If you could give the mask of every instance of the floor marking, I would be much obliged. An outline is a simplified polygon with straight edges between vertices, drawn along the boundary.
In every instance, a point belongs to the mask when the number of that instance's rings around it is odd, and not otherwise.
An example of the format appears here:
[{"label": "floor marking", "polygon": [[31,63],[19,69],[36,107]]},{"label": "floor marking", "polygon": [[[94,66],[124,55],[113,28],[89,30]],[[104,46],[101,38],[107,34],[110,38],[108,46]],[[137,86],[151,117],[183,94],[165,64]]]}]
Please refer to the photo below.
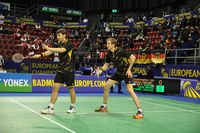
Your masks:
[{"label": "floor marking", "polygon": [[[187,110],[180,108],[167,105],[164,105],[156,103],[149,102],[142,100],[140,101],[143,102],[156,105],[169,108],[180,110],[187,112],[192,112],[190,113],[198,114],[200,117],[199,113],[200,115],[200,112],[196,112],[189,110]],[[128,99],[131,100],[133,99],[129,97]],[[153,99],[149,98],[147,98],[151,100]],[[145,111],[144,110],[144,112],[145,112]]]},{"label": "floor marking", "polygon": [[[75,114],[80,115],[88,115],[92,114],[90,115],[101,114],[99,115],[106,114],[134,114],[134,112],[109,112],[105,113],[99,112],[95,112],[83,113],[79,113],[77,112],[73,114],[77,115]],[[181,112],[196,111],[200,111],[200,110],[162,110],[164,111],[160,110],[154,110],[152,111],[145,111],[145,113],[166,113]]]},{"label": "floor marking", "polygon": [[55,124],[60,127],[61,127],[66,130],[72,133],[76,133],[76,132],[66,127],[61,124],[58,123],[43,115],[30,108],[19,102],[11,98],[10,101],[11,101],[17,104],[30,111],[33,113],[34,113],[39,116]]},{"label": "floor marking", "polygon": [[[153,100],[153,101],[159,101],[159,102],[163,102],[163,103],[170,103],[170,104],[179,105],[179,106],[185,106],[185,107],[195,108],[195,109],[200,109],[200,106],[197,103],[196,106],[199,106],[199,107],[191,106],[191,105],[184,105],[184,103],[173,103],[173,102],[169,102],[169,101],[167,101],[167,100],[172,100],[173,101],[172,99],[166,99],[166,101],[161,101],[157,99],[152,99],[152,98],[150,100]],[[146,97],[146,98],[144,98],[144,100],[148,100],[149,98]],[[174,101],[175,101],[175,100]]]}]

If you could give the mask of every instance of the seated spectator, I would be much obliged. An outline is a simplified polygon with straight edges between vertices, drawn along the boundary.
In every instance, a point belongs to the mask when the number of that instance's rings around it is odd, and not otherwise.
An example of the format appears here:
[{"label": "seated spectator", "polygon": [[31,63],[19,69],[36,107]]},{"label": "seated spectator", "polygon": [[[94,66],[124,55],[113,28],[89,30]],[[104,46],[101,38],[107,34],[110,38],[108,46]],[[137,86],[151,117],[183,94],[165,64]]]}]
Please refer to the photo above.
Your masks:
[{"label": "seated spectator", "polygon": [[0,16],[0,24],[3,24],[4,22],[4,18],[5,18],[1,13]]},{"label": "seated spectator", "polygon": [[84,23],[87,23],[88,21],[87,17],[86,19],[85,17],[83,20]]},{"label": "seated spectator", "polygon": [[41,27],[40,23],[37,23],[35,26],[36,29],[40,29]]},{"label": "seated spectator", "polygon": [[19,31],[21,30],[17,28],[15,34],[14,32],[13,36],[15,40],[20,40],[21,33],[20,35]]},{"label": "seated spectator", "polygon": [[7,73],[7,72],[1,65],[0,68],[0,73]]},{"label": "seated spectator", "polygon": [[91,75],[91,74],[93,70],[91,66],[90,67],[89,63],[86,63],[84,67],[83,68],[83,73],[81,74],[86,75]]}]

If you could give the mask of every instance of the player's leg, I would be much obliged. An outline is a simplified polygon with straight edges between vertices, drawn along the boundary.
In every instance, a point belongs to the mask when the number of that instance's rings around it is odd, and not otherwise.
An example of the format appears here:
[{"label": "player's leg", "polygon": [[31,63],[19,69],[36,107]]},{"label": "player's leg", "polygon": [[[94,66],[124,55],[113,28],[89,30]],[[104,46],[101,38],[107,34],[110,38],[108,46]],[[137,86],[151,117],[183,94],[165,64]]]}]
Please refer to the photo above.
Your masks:
[{"label": "player's leg", "polygon": [[59,88],[64,84],[61,83],[54,83],[51,95],[50,103],[54,105],[56,103],[58,95]]},{"label": "player's leg", "polygon": [[63,80],[63,74],[61,73],[56,73],[55,79],[54,80],[54,84],[52,90],[50,101],[49,106],[47,106],[47,108],[40,111],[42,114],[53,114],[54,112],[54,106],[57,100],[59,88],[63,85],[64,81]]},{"label": "player's leg", "polygon": [[67,109],[67,113],[74,113],[75,111],[76,96],[75,90],[74,87],[75,73],[76,72],[66,72],[65,75],[65,82],[69,90],[70,96],[71,104],[68,110]]},{"label": "player's leg", "polygon": [[138,97],[135,93],[133,89],[133,85],[131,84],[126,84],[127,91],[128,91],[134,102],[138,110],[137,114],[133,116],[135,119],[143,118],[144,116],[143,111],[142,111],[140,103]]},{"label": "player's leg", "polygon": [[75,91],[74,86],[70,86],[69,88],[68,86],[70,95],[71,104],[68,110],[67,109],[67,113],[74,113],[75,111],[76,95]]},{"label": "player's leg", "polygon": [[68,87],[69,89],[70,96],[71,104],[74,105],[75,105],[76,101],[76,95],[75,91],[74,86],[70,86],[72,87]]},{"label": "player's leg", "polygon": [[117,81],[110,79],[106,82],[106,85],[104,87],[103,102],[103,105],[99,108],[94,111],[96,112],[107,112],[107,106],[109,94],[109,91],[112,86],[117,83]]}]

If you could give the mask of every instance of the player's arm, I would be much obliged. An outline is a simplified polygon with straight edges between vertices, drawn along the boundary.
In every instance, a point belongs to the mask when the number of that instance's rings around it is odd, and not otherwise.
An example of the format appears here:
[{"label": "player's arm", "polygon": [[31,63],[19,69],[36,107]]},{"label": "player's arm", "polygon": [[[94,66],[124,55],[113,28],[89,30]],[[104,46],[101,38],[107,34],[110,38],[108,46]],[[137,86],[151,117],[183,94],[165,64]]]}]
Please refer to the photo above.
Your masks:
[{"label": "player's arm", "polygon": [[100,70],[102,70],[102,72],[106,71],[109,65],[109,63],[105,63]]},{"label": "player's arm", "polygon": [[106,71],[109,65],[109,63],[105,63],[102,67],[97,73],[98,78],[102,73],[102,72]]},{"label": "player's arm", "polygon": [[131,70],[133,66],[134,62],[135,64],[136,57],[135,56],[131,54],[131,56],[129,58],[129,66],[127,70],[126,75],[131,78],[132,78],[132,74]]},{"label": "player's arm", "polygon": [[48,56],[54,53],[54,52],[48,50],[40,54],[36,54],[31,58],[38,58]]},{"label": "player's arm", "polygon": [[44,44],[42,45],[43,49],[47,49],[45,50],[50,51],[54,53],[56,52],[59,53],[63,53],[67,51],[66,48],[62,47],[64,48],[52,48],[47,46],[47,45]]}]

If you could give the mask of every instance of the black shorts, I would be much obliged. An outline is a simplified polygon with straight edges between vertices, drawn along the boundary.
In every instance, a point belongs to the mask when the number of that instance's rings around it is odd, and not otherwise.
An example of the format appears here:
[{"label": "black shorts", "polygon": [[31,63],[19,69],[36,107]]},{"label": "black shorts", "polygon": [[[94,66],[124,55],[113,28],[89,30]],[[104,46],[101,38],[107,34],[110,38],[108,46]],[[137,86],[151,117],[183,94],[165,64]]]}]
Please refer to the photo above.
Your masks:
[{"label": "black shorts", "polygon": [[125,82],[125,84],[132,84],[132,80],[134,79],[128,77],[127,75],[118,73],[116,72],[113,76],[112,75],[110,79],[113,80],[117,81],[119,84],[123,79]]},{"label": "black shorts", "polygon": [[64,84],[65,83],[67,87],[73,87],[74,85],[75,76],[75,72],[74,71],[72,72],[64,72],[66,73],[57,72],[54,79],[54,83],[60,83]]}]

